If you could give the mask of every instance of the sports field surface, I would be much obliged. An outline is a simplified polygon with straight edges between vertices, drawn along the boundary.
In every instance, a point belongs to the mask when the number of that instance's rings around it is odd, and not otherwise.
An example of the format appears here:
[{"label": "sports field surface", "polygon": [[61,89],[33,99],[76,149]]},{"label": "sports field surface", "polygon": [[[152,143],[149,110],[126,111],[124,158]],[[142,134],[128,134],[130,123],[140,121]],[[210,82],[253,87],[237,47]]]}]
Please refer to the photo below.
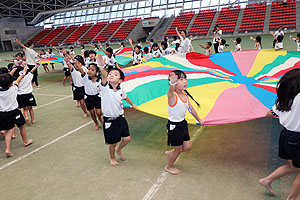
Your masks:
[{"label": "sports field surface", "polygon": [[[33,144],[28,147],[23,147],[19,132],[17,129],[18,138],[12,141],[11,151],[15,155],[11,158],[6,158],[4,140],[0,139],[0,200],[39,200],[43,199],[60,200],[106,199],[147,200],[153,199],[162,200],[187,199],[194,200],[243,200],[286,199],[292,186],[295,175],[288,176],[274,182],[273,187],[277,193],[275,197],[268,195],[263,187],[258,184],[258,180],[271,172],[285,162],[277,158],[278,141],[281,127],[277,119],[266,118],[245,122],[216,126],[204,127],[188,125],[193,148],[190,152],[181,154],[176,163],[176,167],[182,170],[182,174],[176,176],[165,173],[163,169],[167,161],[163,151],[171,149],[166,144],[167,135],[166,128],[167,120],[130,109],[125,109],[125,115],[129,124],[132,140],[124,150],[126,161],[120,161],[120,165],[116,167],[110,167],[109,162],[108,146],[104,144],[103,132],[101,128],[97,131],[93,131],[94,125],[91,118],[83,118],[83,113],[80,108],[75,107],[75,103],[72,99],[71,85],[62,86],[61,82],[63,77],[62,64],[55,64],[56,71],[45,74],[39,67],[39,80],[42,88],[34,89],[34,94],[38,105],[34,109],[37,123],[26,127],[28,138],[33,138]],[[284,49],[289,50],[295,50],[297,45],[286,36],[284,42]],[[254,44],[248,37],[243,37],[242,48],[245,50],[253,48]],[[272,44],[272,36],[263,36],[263,48],[270,48]],[[205,53],[197,45],[199,42],[203,44],[209,40],[193,40],[193,45],[198,52]],[[10,54],[15,52],[0,53],[0,59],[10,59]],[[229,40],[233,38],[226,38],[230,46],[225,51],[234,50],[234,45]],[[4,66],[8,63],[1,61],[0,66]]]}]

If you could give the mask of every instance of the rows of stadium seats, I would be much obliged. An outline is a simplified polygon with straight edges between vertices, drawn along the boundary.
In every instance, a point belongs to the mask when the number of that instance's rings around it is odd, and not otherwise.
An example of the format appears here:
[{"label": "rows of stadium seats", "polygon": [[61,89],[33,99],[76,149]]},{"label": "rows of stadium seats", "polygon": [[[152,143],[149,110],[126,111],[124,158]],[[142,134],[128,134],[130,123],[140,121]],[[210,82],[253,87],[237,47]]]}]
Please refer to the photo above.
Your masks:
[{"label": "rows of stadium seats", "polygon": [[47,45],[58,45],[62,43],[67,37],[79,27],[79,25],[72,25],[70,26],[65,29],[56,37]]},{"label": "rows of stadium seats", "polygon": [[176,17],[171,26],[167,32],[165,36],[168,37],[176,36],[177,35],[176,31],[176,27],[177,27],[179,32],[180,32],[187,29],[187,27],[189,24],[192,18],[195,13],[194,10],[193,12],[189,12],[179,13],[180,14]]},{"label": "rows of stadium seats", "polygon": [[247,5],[244,11],[244,12],[241,24],[239,31],[241,32],[248,31],[262,31],[264,27],[264,23],[266,10],[266,3],[259,3],[255,4],[251,4]]},{"label": "rows of stadium seats", "polygon": [[67,26],[61,26],[63,27],[58,27],[52,31],[41,40],[34,46],[46,46],[51,40],[62,32],[66,27]]},{"label": "rows of stadium seats", "polygon": [[119,27],[124,21],[123,19],[121,20],[117,20],[113,21],[103,30],[101,32],[92,42],[95,43],[99,41],[102,42],[106,42],[109,38]]},{"label": "rows of stadium seats", "polygon": [[108,21],[104,21],[106,22],[99,22],[97,23],[84,34],[79,40],[80,43],[90,43],[93,38],[99,33],[100,33],[103,28],[107,25]]},{"label": "rows of stadium seats", "polygon": [[55,29],[53,28],[49,28],[45,29],[40,32],[33,38],[32,39],[31,41],[35,44],[49,33]]},{"label": "rows of stadium seats", "polygon": [[191,29],[190,29],[188,34],[191,35],[205,35],[207,34],[213,20],[216,13],[217,9],[212,9],[208,10],[201,10],[197,15],[195,20],[192,25]]},{"label": "rows of stadium seats", "polygon": [[270,29],[276,29],[280,26],[282,26],[285,28],[295,28],[296,24],[296,5],[295,0],[289,0],[285,1],[274,1],[272,4],[271,14],[270,23]]},{"label": "rows of stadium seats", "polygon": [[223,32],[224,33],[233,33],[235,28],[238,17],[240,10],[240,6],[235,6],[233,7],[228,7],[222,8],[218,17],[216,24],[218,24]]},{"label": "rows of stadium seats", "polygon": [[142,18],[131,18],[133,19],[128,19],[120,28],[113,36],[110,41],[123,41],[127,36],[133,29],[138,23],[141,19]]}]

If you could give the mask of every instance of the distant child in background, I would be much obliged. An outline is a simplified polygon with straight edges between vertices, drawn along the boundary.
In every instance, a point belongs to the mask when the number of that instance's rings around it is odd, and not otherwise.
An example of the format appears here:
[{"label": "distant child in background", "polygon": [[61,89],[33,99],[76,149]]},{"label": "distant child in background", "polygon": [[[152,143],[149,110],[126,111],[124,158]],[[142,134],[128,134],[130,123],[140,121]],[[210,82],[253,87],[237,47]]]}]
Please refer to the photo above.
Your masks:
[{"label": "distant child in background", "polygon": [[76,54],[74,50],[74,47],[71,46],[70,49],[70,54],[73,58],[74,56],[75,58]]},{"label": "distant child in background", "polygon": [[250,36],[250,40],[253,40],[255,43],[254,48],[255,50],[259,50],[260,51],[262,47],[261,41],[261,37],[260,36],[256,36],[255,40],[252,36]]},{"label": "distant child in background", "polygon": [[169,42],[169,38],[168,37],[164,37],[164,41],[162,41],[167,43],[167,47],[171,46],[170,45]]},{"label": "distant child in background", "polygon": [[137,45],[141,47],[142,49],[142,43],[140,39],[137,39]]},{"label": "distant child in background", "polygon": [[281,25],[275,33],[273,31],[269,32],[274,36],[273,45],[273,47],[274,49],[277,42],[277,37],[281,35],[282,36],[284,37],[283,27]]},{"label": "distant child in background", "polygon": [[268,176],[259,180],[259,183],[267,189],[272,195],[276,195],[275,191],[271,187],[272,182],[284,176],[297,172],[298,174],[293,184],[292,189],[286,200],[296,200],[300,193],[300,125],[300,117],[299,113],[300,107],[300,69],[298,68],[289,71],[280,79],[277,85],[277,98],[275,104],[271,110],[267,114],[267,116],[272,116],[279,117],[279,121],[283,128],[280,134],[279,145],[279,149],[278,156],[283,159],[288,161],[288,164],[280,167],[273,172]]},{"label": "distant child in background", "polygon": [[[48,59],[49,58],[55,56],[55,54],[53,53],[51,48],[50,47],[46,53]],[[52,67],[52,71],[54,71],[55,70],[54,63],[50,63],[51,67]]]},{"label": "distant child in background", "polygon": [[106,68],[109,72],[112,68],[120,68],[115,58],[115,55],[113,53],[113,49],[110,47],[108,47],[105,52],[107,56],[105,64],[106,64]]},{"label": "distant child in background", "polygon": [[238,38],[236,38],[235,42],[233,39],[232,41],[235,45],[236,43],[235,51],[241,51],[242,50],[241,46],[241,42],[242,40],[239,36]]},{"label": "distant child in background", "polygon": [[90,46],[92,47],[95,52],[99,51],[99,49],[97,45],[98,44],[91,44]]},{"label": "distant child in background", "polygon": [[176,43],[174,50],[171,51],[171,53],[172,55],[177,54],[180,52],[180,43]]},{"label": "distant child in background", "polygon": [[206,49],[206,55],[211,55],[212,53],[212,48],[211,50],[212,43],[211,42],[207,42],[206,45],[207,46],[204,46],[200,44],[198,45],[204,49]]},{"label": "distant child in background", "polygon": [[190,52],[190,48],[191,49],[193,53],[194,51],[194,50],[190,40],[187,37],[187,32],[185,30],[180,32],[179,34],[179,32],[177,27],[176,26],[176,30],[178,37],[179,37],[181,42],[180,44],[181,48],[180,49],[180,53],[186,53]]},{"label": "distant child in background", "polygon": [[153,43],[152,48],[152,53],[154,58],[157,58],[162,56],[162,53],[160,49],[159,48],[159,47],[157,43]]},{"label": "distant child in background", "polygon": [[165,56],[170,54],[170,51],[168,49],[168,43],[164,41],[162,43],[161,41],[162,56]]},{"label": "distant child in background", "polygon": [[[124,73],[118,68],[114,68],[107,72],[104,67],[104,61],[102,55],[98,55],[97,60],[100,67],[101,71],[102,78],[100,88],[103,95],[101,101],[104,119],[103,130],[104,131],[105,143],[109,145],[110,161],[110,165],[113,166],[119,165],[119,163],[115,157],[115,152],[119,155],[120,159],[124,161],[126,156],[122,153],[122,149],[129,143],[130,139],[130,135],[127,120],[124,118],[123,101],[124,100],[130,104],[132,108],[136,109],[136,105],[134,105],[120,84],[124,81],[125,77]],[[117,146],[118,142],[120,144]]]},{"label": "distant child in background", "polygon": [[177,36],[173,36],[173,40],[171,44],[169,45],[172,46],[176,46],[177,42],[178,43],[180,44],[180,40]]},{"label": "distant child in background", "polygon": [[153,58],[153,54],[151,53],[149,53],[149,48],[148,47],[144,47],[145,60],[146,62]]},{"label": "distant child in background", "polygon": [[20,66],[23,62],[23,54],[22,53],[18,53],[15,55],[14,56],[15,59],[11,60],[7,59],[4,59],[4,61],[10,62],[17,66]]},{"label": "distant child in background", "polygon": [[121,42],[117,43],[121,46],[115,51],[116,54],[120,52],[124,47],[125,49],[125,45],[124,42],[119,43]]},{"label": "distant child in background", "polygon": [[150,41],[148,40],[145,42],[149,43],[150,48],[152,48],[152,46],[154,42],[153,38],[152,40],[151,38]]},{"label": "distant child in background", "polygon": [[90,59],[89,56],[89,52],[92,50],[87,50],[84,52],[84,56],[83,57],[86,64],[87,61],[88,63]]},{"label": "distant child in background", "polygon": [[142,60],[143,56],[142,57],[141,47],[137,45],[134,47],[132,43],[132,41],[133,40],[129,39],[129,42],[133,50],[133,56],[132,54],[133,62],[133,66],[140,64],[142,64]]},{"label": "distant child in background", "polygon": [[81,56],[84,56],[85,48],[84,50],[85,46],[84,45],[80,45],[81,51]]},{"label": "distant child in background", "polygon": [[96,56],[97,53],[93,50],[89,50],[88,53],[88,59],[85,60],[85,64],[87,69],[89,65],[93,63],[93,64],[97,65]]},{"label": "distant child in background", "polygon": [[[168,159],[168,163],[165,167],[165,171],[171,174],[177,175],[181,172],[173,166],[180,153],[188,151],[191,149],[191,145],[190,138],[188,130],[187,122],[185,119],[185,115],[188,108],[191,113],[202,126],[203,124],[202,120],[198,116],[196,111],[191,104],[188,98],[188,96],[192,99],[194,98],[186,91],[187,85],[187,78],[186,74],[182,71],[178,70],[173,70],[169,75],[169,90],[167,95],[168,99],[168,110],[169,116],[167,125],[168,137],[168,144],[175,149],[164,152]],[[195,103],[200,106],[197,102]]]},{"label": "distant child in background", "polygon": [[294,38],[294,37],[290,35],[290,39],[295,41],[297,44],[297,51],[300,51],[300,33],[298,33],[296,38]]},{"label": "distant child in background", "polygon": [[[63,63],[63,65],[64,77],[62,82],[63,86],[67,86],[66,85],[65,83],[68,78],[69,80],[69,84],[72,85],[72,79],[70,69],[69,69],[67,64],[64,60]],[[69,52],[68,52],[64,49],[62,49],[61,52],[63,54],[61,54],[63,58],[68,56]]]},{"label": "distant child in background", "polygon": [[283,37],[284,36],[280,35],[277,37],[277,41],[275,45],[275,51],[278,51],[283,49]]},{"label": "distant child in background", "polygon": [[218,48],[218,52],[221,53],[224,51],[224,47],[226,44],[226,40],[224,39],[220,39],[222,40],[218,40],[219,45]]},{"label": "distant child in background", "polygon": [[[44,69],[44,70],[46,73],[50,72],[49,67],[48,69],[48,64],[47,63],[43,63],[42,65]],[[40,57],[44,59],[48,58],[47,57],[47,56],[44,50],[40,50]]]}]

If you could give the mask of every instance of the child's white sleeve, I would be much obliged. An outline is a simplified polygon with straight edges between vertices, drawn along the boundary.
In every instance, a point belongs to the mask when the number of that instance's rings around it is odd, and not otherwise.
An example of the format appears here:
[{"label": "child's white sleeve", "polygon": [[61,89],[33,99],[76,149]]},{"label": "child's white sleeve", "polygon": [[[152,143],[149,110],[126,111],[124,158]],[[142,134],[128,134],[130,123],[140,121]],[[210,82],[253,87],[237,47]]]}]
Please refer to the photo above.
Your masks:
[{"label": "child's white sleeve", "polygon": [[127,95],[124,89],[122,88],[121,87],[122,91],[122,98],[124,101],[127,97]]}]

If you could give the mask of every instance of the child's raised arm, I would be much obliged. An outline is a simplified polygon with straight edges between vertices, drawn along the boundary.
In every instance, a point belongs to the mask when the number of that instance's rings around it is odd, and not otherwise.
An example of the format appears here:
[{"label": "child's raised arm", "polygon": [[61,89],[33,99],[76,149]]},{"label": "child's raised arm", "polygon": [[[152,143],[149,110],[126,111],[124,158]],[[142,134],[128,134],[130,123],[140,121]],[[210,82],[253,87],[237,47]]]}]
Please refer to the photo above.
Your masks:
[{"label": "child's raised arm", "polygon": [[169,75],[169,88],[167,96],[168,96],[168,101],[169,105],[174,105],[176,100],[175,97],[175,93],[174,95],[175,90],[175,86],[176,86],[178,80],[178,76],[173,72],[172,71]]},{"label": "child's raised arm", "polygon": [[129,37],[129,42],[133,50],[134,50],[134,47],[132,43],[132,39],[130,38]]},{"label": "child's raised arm", "polygon": [[104,85],[108,84],[107,83],[107,75],[108,73],[106,71],[104,65],[105,67],[105,62],[103,58],[102,54],[98,54],[96,58],[97,62],[100,67],[100,72],[102,76],[101,80],[101,84]]},{"label": "child's raised arm", "polygon": [[298,39],[295,38],[291,35],[288,37],[292,40],[296,41]]},{"label": "child's raised arm", "polygon": [[175,29],[177,34],[179,37],[180,39],[182,37],[179,32],[177,26]]},{"label": "child's raised arm", "polygon": [[204,49],[205,49],[207,48],[199,43],[197,44]]},{"label": "child's raised arm", "polygon": [[19,40],[16,39],[16,41],[25,51],[26,47],[26,46],[22,44]]}]

